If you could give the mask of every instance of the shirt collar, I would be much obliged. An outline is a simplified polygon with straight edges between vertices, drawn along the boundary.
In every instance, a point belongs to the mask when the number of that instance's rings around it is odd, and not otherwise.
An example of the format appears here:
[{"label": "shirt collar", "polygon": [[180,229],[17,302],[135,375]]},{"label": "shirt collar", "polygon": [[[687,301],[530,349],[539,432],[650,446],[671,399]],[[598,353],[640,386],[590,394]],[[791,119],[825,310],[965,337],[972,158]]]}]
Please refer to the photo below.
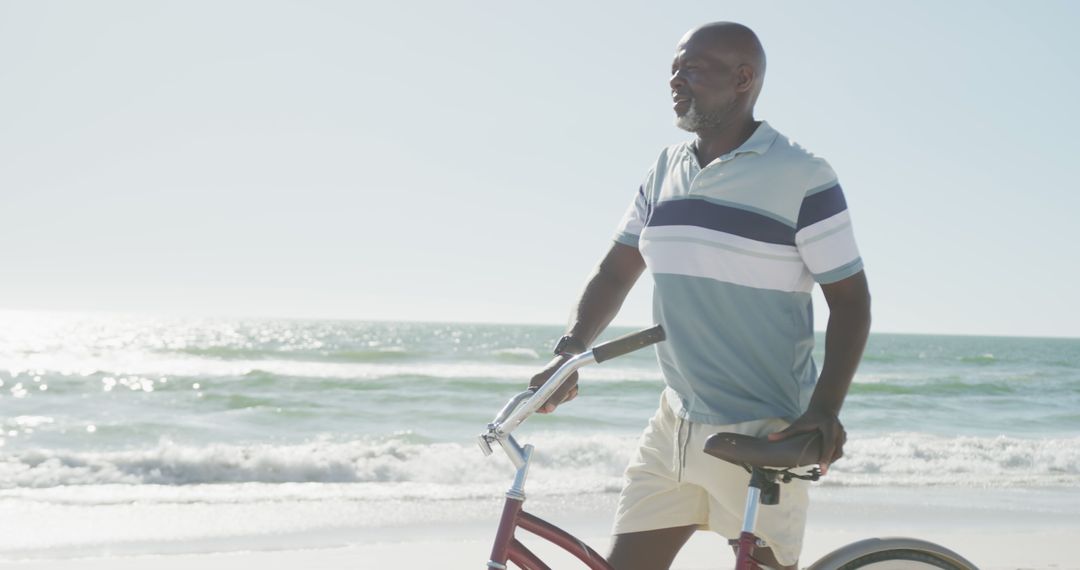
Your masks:
[{"label": "shirt collar", "polygon": [[[749,138],[742,144],[728,153],[717,158],[714,162],[730,159],[740,154],[746,153],[765,154],[776,139],[779,133],[772,128],[766,121],[762,121]],[[690,141],[686,147],[692,158],[696,153],[696,141]]]},{"label": "shirt collar", "polygon": [[730,153],[732,155],[749,152],[759,154],[764,154],[771,146],[777,137],[778,133],[765,121],[762,121],[752,135],[740,146]]}]

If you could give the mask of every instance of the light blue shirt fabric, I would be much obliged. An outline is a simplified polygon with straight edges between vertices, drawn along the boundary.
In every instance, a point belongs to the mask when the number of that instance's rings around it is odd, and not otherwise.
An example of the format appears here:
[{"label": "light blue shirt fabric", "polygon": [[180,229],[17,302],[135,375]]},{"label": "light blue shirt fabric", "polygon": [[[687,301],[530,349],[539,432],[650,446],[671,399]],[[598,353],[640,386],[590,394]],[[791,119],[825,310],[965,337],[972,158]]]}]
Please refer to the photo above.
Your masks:
[{"label": "light blue shirt fabric", "polygon": [[772,417],[794,420],[805,410],[817,379],[817,370],[811,354],[814,345],[811,291],[815,283],[833,283],[860,272],[862,267],[843,193],[834,172],[824,159],[814,156],[762,122],[747,142],[701,169],[691,142],[664,148],[631,204],[616,234],[616,241],[639,249],[654,280],[653,318],[667,331],[667,341],[657,346],[659,364],[666,383],[678,400],[677,414],[694,422],[727,424]]}]

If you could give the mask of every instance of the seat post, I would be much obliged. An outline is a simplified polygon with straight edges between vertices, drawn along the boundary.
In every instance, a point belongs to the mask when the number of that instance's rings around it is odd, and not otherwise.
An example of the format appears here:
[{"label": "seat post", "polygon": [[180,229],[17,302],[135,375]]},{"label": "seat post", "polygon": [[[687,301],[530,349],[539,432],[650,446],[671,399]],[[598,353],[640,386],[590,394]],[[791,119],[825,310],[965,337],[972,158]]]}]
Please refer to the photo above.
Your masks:
[{"label": "seat post", "polygon": [[744,514],[743,521],[742,532],[747,533],[753,533],[756,525],[756,520],[758,512],[758,507],[760,500],[761,490],[751,484],[748,488]]},{"label": "seat post", "polygon": [[759,504],[772,505],[779,504],[779,484],[777,480],[777,472],[771,469],[752,467],[744,514],[743,527],[743,532],[753,532],[755,527]]},{"label": "seat post", "polygon": [[748,487],[742,528],[738,539],[729,540],[729,544],[735,547],[737,552],[739,568],[757,568],[752,559],[755,547],[765,545],[754,533],[759,508],[759,504],[777,504],[779,496],[779,486],[776,472],[768,469],[752,467],[750,480]]}]

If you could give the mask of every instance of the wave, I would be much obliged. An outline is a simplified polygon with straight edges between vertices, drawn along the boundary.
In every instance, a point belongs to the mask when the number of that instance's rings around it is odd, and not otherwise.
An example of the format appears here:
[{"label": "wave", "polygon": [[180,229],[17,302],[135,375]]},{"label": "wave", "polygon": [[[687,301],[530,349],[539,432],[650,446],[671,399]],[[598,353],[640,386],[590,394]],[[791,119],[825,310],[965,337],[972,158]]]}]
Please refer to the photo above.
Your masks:
[{"label": "wave", "polygon": [[943,485],[973,487],[1080,486],[1080,437],[1029,439],[1002,436],[990,438],[970,437],[946,437],[915,433],[899,433],[850,440],[845,447],[845,457],[838,463],[822,484],[861,486],[870,485],[924,486]]},{"label": "wave", "polygon": [[[418,437],[405,435],[380,441],[367,439],[347,442],[320,441],[291,445],[227,445],[187,446],[164,441],[149,450],[90,452],[38,450],[13,453],[0,458],[0,488],[26,487],[39,488],[72,485],[126,484],[179,485],[222,483],[421,483],[451,485],[505,480],[512,471],[505,459],[488,460],[481,456],[476,446],[464,446],[458,443],[422,443]],[[580,470],[619,476],[634,438],[612,435],[573,436],[554,435],[546,439],[545,450],[536,452],[533,468],[539,472],[553,470],[564,474]]]},{"label": "wave", "polygon": [[900,382],[896,383],[888,382],[853,382],[850,389],[850,394],[865,395],[916,395],[920,396],[951,395],[961,396],[968,395],[1005,395],[1014,393],[1023,389],[1002,381],[987,381],[977,382],[949,379],[948,380],[932,381]]},{"label": "wave", "polygon": [[[149,449],[118,451],[65,451],[39,450],[11,453],[0,458],[0,488],[7,489],[94,485],[155,485],[178,486],[229,483],[353,483],[405,485],[430,498],[463,497],[475,492],[474,486],[508,481],[514,470],[500,452],[493,458],[483,458],[475,445],[452,442],[433,442],[407,435],[339,442],[323,440],[291,445],[227,445],[186,446],[164,441]],[[1080,438],[1036,439],[1011,438],[941,437],[912,432],[851,439],[846,446],[845,455],[822,481],[824,485],[857,486],[889,485],[906,487],[944,485],[970,487],[1080,486]],[[636,445],[636,436],[612,434],[575,435],[555,432],[537,434],[530,438],[537,446],[529,478],[548,494],[585,488],[598,492],[617,492],[623,470]]]},{"label": "wave", "polygon": [[[68,357],[36,355],[0,358],[0,369],[7,368],[13,378],[23,375],[82,377],[97,375],[153,377],[230,378],[262,373],[284,377],[350,380],[367,380],[411,376],[452,379],[501,379],[519,382],[539,372],[538,362],[520,363],[527,360],[523,353],[512,352],[502,355],[496,363],[475,360],[440,362],[341,362],[277,359],[214,359],[189,356],[165,356],[146,353],[136,353],[101,356]],[[609,381],[660,380],[660,375],[655,366],[643,367],[599,365],[582,372],[590,378]]]},{"label": "wave", "polygon": [[164,355],[172,354],[222,360],[256,360],[260,359],[320,362],[356,362],[360,363],[371,362],[402,361],[427,357],[432,354],[423,351],[407,350],[402,347],[393,346],[369,349],[333,350],[290,350],[278,348],[241,348],[216,346],[218,347],[196,347],[164,351],[159,352]]},{"label": "wave", "polygon": [[993,364],[997,362],[997,360],[993,354],[989,353],[985,353],[977,355],[968,355],[957,357],[958,362],[970,363],[984,365]]},{"label": "wave", "polygon": [[500,360],[514,362],[538,362],[541,358],[541,356],[535,349],[518,347],[516,348],[505,348],[492,351],[490,354]]}]

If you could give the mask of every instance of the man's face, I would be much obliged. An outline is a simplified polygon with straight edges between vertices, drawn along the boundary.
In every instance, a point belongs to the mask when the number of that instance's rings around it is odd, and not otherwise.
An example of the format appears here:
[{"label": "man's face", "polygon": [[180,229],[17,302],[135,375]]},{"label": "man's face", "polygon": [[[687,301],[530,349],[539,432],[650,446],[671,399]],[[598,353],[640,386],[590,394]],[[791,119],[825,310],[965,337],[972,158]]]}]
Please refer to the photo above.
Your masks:
[{"label": "man's face", "polygon": [[673,61],[670,83],[677,126],[692,133],[725,125],[736,109],[736,96],[734,70],[726,61],[721,51],[691,36],[680,42]]}]

